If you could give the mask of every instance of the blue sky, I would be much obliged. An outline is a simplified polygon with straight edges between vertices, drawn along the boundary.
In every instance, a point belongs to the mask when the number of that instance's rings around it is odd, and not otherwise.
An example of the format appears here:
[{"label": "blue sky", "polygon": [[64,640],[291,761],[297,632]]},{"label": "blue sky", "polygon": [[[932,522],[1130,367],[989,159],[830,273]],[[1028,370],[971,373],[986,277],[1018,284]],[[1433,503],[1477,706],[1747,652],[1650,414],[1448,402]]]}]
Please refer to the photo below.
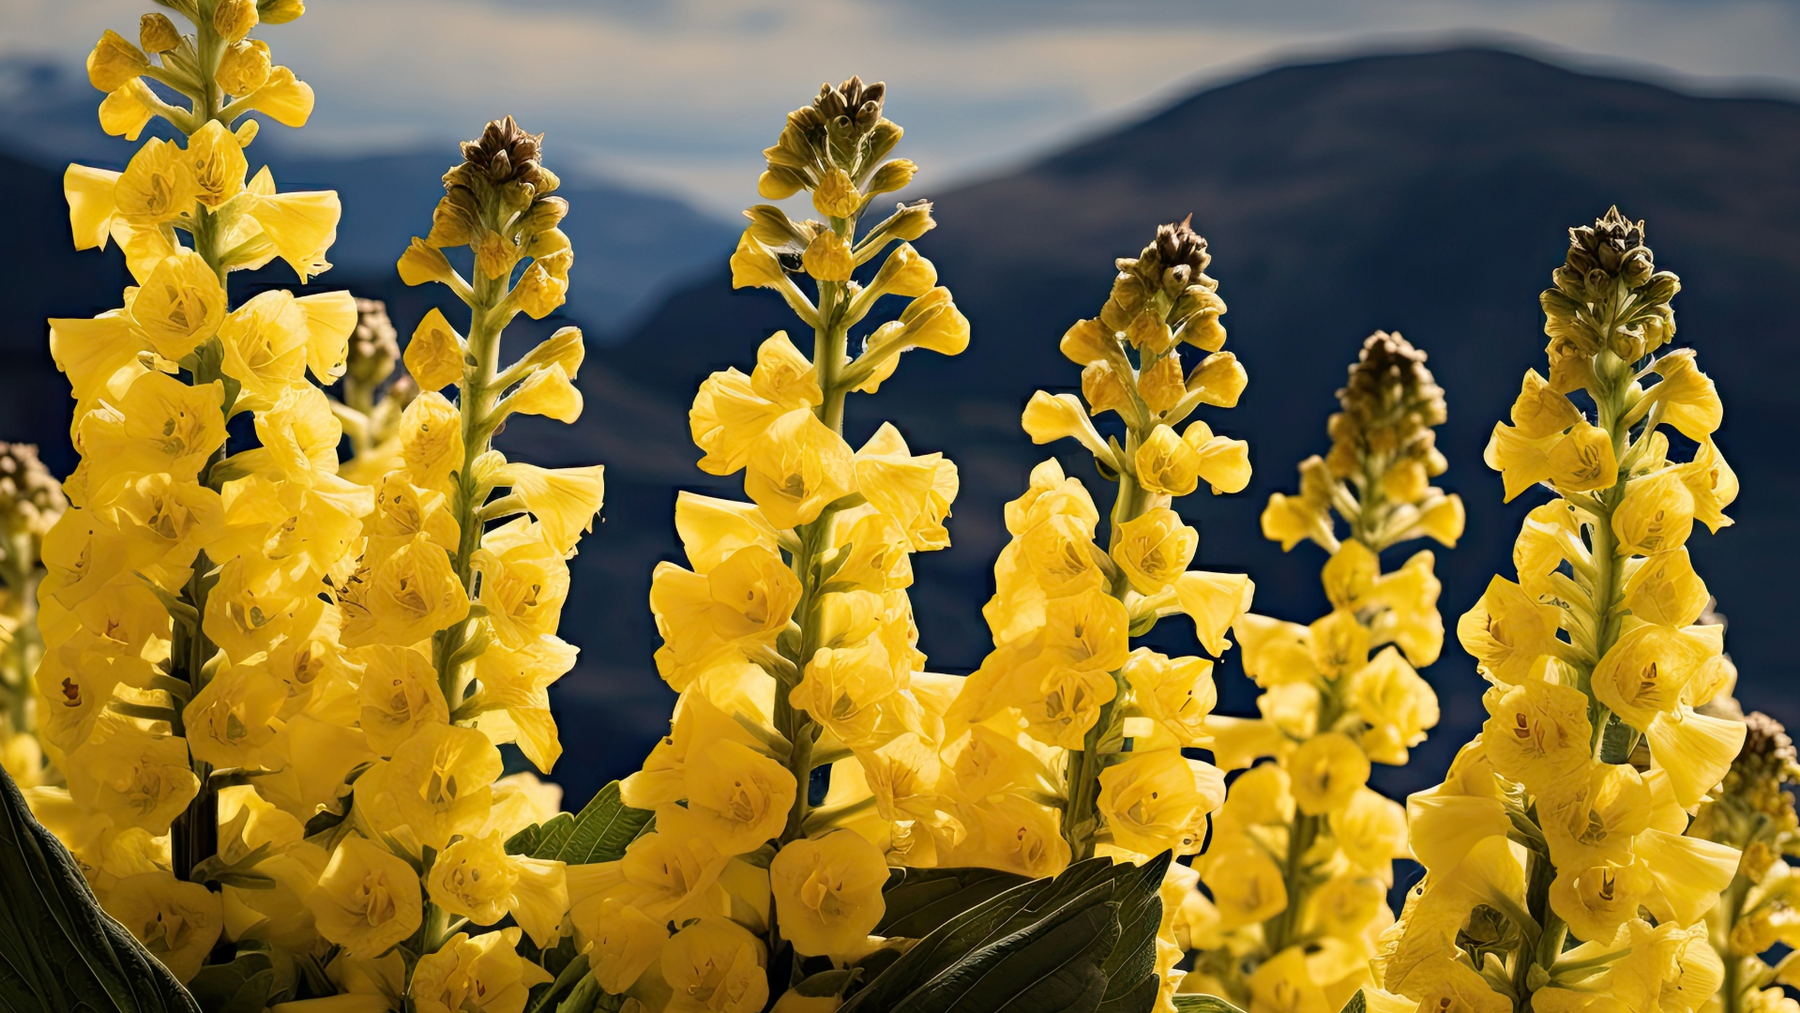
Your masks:
[{"label": "blue sky", "polygon": [[[559,165],[671,192],[723,213],[751,196],[760,148],[773,141],[785,111],[804,101],[822,82],[857,73],[891,84],[890,115],[908,128],[907,148],[934,187],[996,169],[1199,87],[1283,61],[1370,49],[1414,48],[1469,38],[1503,39],[1577,65],[1625,68],[1701,90],[1767,90],[1800,95],[1800,4],[1789,0],[1259,0],[1231,3],[1196,0],[572,0],[314,0],[302,21],[263,31],[277,56],[319,91],[316,119],[294,142],[346,152],[402,148],[472,136],[486,119],[511,112],[531,129],[548,131]],[[105,26],[131,36],[149,0],[0,0],[0,56],[47,57],[74,68]]]}]

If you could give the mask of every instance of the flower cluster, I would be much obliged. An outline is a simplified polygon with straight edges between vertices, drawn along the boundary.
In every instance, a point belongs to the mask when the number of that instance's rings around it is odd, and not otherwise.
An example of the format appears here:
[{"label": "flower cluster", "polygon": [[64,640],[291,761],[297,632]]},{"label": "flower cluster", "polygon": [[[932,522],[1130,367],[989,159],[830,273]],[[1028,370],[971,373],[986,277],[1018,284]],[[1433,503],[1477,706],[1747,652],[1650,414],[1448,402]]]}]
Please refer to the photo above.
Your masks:
[{"label": "flower cluster", "polygon": [[[1800,781],[1800,769],[1794,745],[1781,724],[1759,711],[1743,716],[1747,729],[1744,745],[1714,797],[1700,808],[1690,831],[1694,835],[1739,849],[1744,856],[1709,920],[1710,939],[1723,965],[1724,982],[1707,1008],[1722,1013],[1793,1013],[1799,1006],[1778,986],[1792,983],[1794,963],[1786,956],[1773,966],[1764,958],[1778,943],[1793,948],[1800,940],[1800,875],[1786,859],[1800,855],[1800,824],[1790,786]],[[1724,696],[1731,712],[1736,702]]]},{"label": "flower cluster", "polygon": [[[1224,799],[1223,775],[1212,765],[1183,756],[1182,749],[1211,745],[1204,723],[1215,702],[1212,659],[1168,656],[1130,643],[1166,615],[1187,614],[1204,649],[1215,658],[1228,648],[1227,631],[1249,606],[1254,587],[1246,576],[1190,570],[1199,535],[1173,508],[1174,501],[1206,485],[1216,493],[1241,491],[1249,481],[1248,446],[1190,418],[1200,406],[1233,407],[1246,384],[1246,372],[1224,345],[1216,281],[1204,273],[1210,261],[1206,241],[1185,223],[1162,226],[1137,258],[1120,258],[1111,294],[1097,318],[1078,321],[1061,340],[1063,354],[1082,367],[1083,396],[1035,392],[1023,413],[1022,426],[1037,444],[1072,436],[1091,452],[1102,477],[1117,483],[1104,549],[1097,541],[1100,512],[1083,484],[1050,459],[1033,470],[1030,488],[1005,509],[1010,540],[995,564],[996,593],[984,610],[996,646],[962,688],[946,722],[958,787],[985,848],[973,861],[1041,877],[1098,852],[1136,863],[1166,851],[1194,855],[1204,844],[1208,817]],[[1163,911],[1171,924],[1194,885],[1190,869],[1172,862]],[[1158,943],[1158,970],[1167,974],[1182,952],[1169,925]],[[1102,438],[1091,417],[1116,413],[1123,436]]]},{"label": "flower cluster", "polygon": [[[828,968],[874,950],[889,865],[934,865],[966,837],[940,790],[943,717],[955,681],[925,672],[906,588],[912,583],[911,554],[948,546],[944,523],[958,489],[957,468],[939,454],[914,455],[891,423],[854,450],[841,435],[846,395],[876,390],[908,348],[957,355],[969,342],[968,324],[911,242],[933,226],[928,203],[906,205],[858,235],[861,218],[878,196],[907,185],[914,163],[887,157],[902,131],[881,115],[885,86],[851,79],[790,114],[758,188],[771,201],[807,191],[821,220],[794,221],[773,204],[757,205],[731,262],[734,286],[775,288],[814,332],[811,358],[780,331],[761,343],[752,372],[720,370],[703,381],[690,412],[691,432],[708,474],[742,474],[746,502],[681,493],[674,519],[689,565],[659,564],[649,598],[663,642],[655,657],[661,676],[680,694],[668,734],[620,788],[628,806],[654,810],[654,830],[640,835],[618,861],[571,868],[572,923],[602,990],[675,1010],[755,1011],[823,967],[828,972],[804,993],[829,1008],[852,979]],[[889,296],[906,300],[897,318],[874,327],[852,357],[847,333]],[[861,283],[852,276],[871,261],[879,264]],[[805,295],[796,279],[809,279],[817,299]]]},{"label": "flower cluster", "polygon": [[[1381,572],[1380,553],[1403,541],[1426,535],[1452,547],[1463,529],[1461,500],[1428,484],[1447,467],[1434,446],[1433,427],[1445,421],[1445,403],[1421,353],[1398,335],[1379,332],[1368,338],[1338,397],[1343,410],[1331,417],[1332,454],[1302,462],[1300,496],[1273,495],[1263,515],[1264,534],[1289,548],[1305,537],[1331,553],[1321,576],[1332,612],[1307,626],[1247,613],[1235,625],[1246,673],[1261,689],[1258,719],[1209,718],[1216,760],[1226,770],[1249,767],[1233,781],[1206,854],[1195,862],[1212,900],[1199,908],[1190,945],[1203,951],[1183,989],[1229,996],[1252,1009],[1335,1010],[1370,982],[1369,961],[1380,933],[1394,921],[1386,902],[1394,858],[1407,856],[1405,810],[1366,785],[1372,762],[1401,766],[1439,717],[1437,695],[1416,670],[1437,660],[1444,637],[1432,551],[1419,551],[1393,572]],[[1350,530],[1342,542],[1335,536],[1334,509]]]},{"label": "flower cluster", "polygon": [[34,445],[0,442],[0,766],[22,787],[32,787],[60,776],[47,766],[36,736],[36,703],[33,678],[44,650],[37,626],[37,587],[45,572],[41,559],[43,538],[68,507],[60,485],[39,459]]},{"label": "flower cluster", "polygon": [[357,302],[358,322],[349,342],[345,373],[341,382],[341,399],[333,399],[332,406],[344,428],[350,451],[339,472],[345,477],[362,485],[376,486],[387,473],[404,467],[400,423],[404,410],[419,394],[419,386],[408,373],[393,374],[402,357],[397,332],[382,301],[358,298]]},{"label": "flower cluster", "polygon": [[[91,320],[52,320],[52,352],[73,386],[79,467],[65,485],[71,507],[44,537],[39,610],[45,653],[36,675],[38,733],[68,785],[32,789],[33,810],[71,846],[105,907],[198,994],[234,989],[261,961],[267,1002],[358,992],[363,1009],[460,1009],[517,1010],[547,972],[519,956],[521,937],[553,945],[568,908],[562,863],[506,854],[500,842],[555,813],[559,793],[526,774],[503,779],[498,744],[512,742],[545,772],[561,753],[545,690],[574,664],[575,649],[555,636],[575,545],[601,504],[600,468],[550,470],[505,460],[489,443],[507,416],[526,412],[573,422],[582,402],[571,382],[583,355],[580,334],[568,328],[501,369],[500,332],[519,311],[541,318],[561,303],[572,253],[557,224],[567,209],[539,158],[540,139],[495,122],[450,173],[429,244],[416,242],[399,265],[405,281],[441,280],[471,308],[467,340],[434,310],[406,350],[409,370],[425,394],[373,401],[399,350],[383,311],[343,293],[264,292],[233,307],[228,274],[283,258],[303,280],[323,270],[339,214],[334,193],[277,193],[267,168],[247,179],[254,110],[298,126],[311,96],[250,32],[301,15],[294,0],[169,2],[194,25],[185,36],[162,13],[143,16],[140,49],[109,31],[89,59],[107,127],[134,137],[152,112],[171,121],[186,142],[147,141],[122,174],[71,166],[66,183],[77,247],[118,243],[137,282],[121,307]],[[359,424],[352,445],[385,460],[352,479],[339,473],[340,415]],[[465,282],[440,249],[471,246],[476,279]],[[191,100],[187,111],[163,104],[144,77]],[[320,389],[342,380],[347,406]],[[497,928],[471,938],[461,926]]]},{"label": "flower cluster", "polygon": [[[1695,710],[1728,688],[1733,670],[1722,656],[1722,625],[1697,625],[1708,597],[1684,547],[1697,519],[1719,528],[1737,485],[1711,437],[1723,415],[1718,394],[1685,348],[1652,357],[1673,334],[1674,274],[1656,271],[1642,228],[1612,210],[1592,226],[1573,229],[1567,258],[1541,299],[1548,318],[1550,378],[1528,371],[1509,424],[1497,425],[1486,459],[1503,475],[1508,498],[1542,483],[1554,497],[1530,511],[1514,548],[1518,581],[1497,577],[1457,626],[1458,639],[1491,684],[1483,699],[1490,717],[1479,736],[1461,750],[1442,785],[1409,799],[1411,848],[1427,872],[1383,941],[1377,964],[1382,988],[1426,1005],[1483,1010],[1695,1010],[1717,990],[1723,975],[1704,920],[1738,867],[1738,850],[1688,834],[1690,816],[1726,774],[1745,737],[1744,724]],[[1689,461],[1672,460],[1665,425],[1699,446]],[[1584,394],[1591,416],[1568,395]]]}]

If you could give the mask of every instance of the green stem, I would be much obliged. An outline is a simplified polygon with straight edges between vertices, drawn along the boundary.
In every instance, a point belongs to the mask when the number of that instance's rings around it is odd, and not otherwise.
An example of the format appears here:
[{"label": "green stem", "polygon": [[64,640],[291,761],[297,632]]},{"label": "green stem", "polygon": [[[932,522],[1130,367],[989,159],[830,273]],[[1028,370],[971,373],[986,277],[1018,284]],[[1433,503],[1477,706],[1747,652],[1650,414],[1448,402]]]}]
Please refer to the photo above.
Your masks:
[{"label": "green stem", "polygon": [[1310,875],[1304,857],[1313,846],[1324,826],[1324,816],[1297,813],[1290,829],[1287,852],[1283,867],[1283,879],[1287,902],[1283,910],[1264,923],[1267,955],[1271,957],[1299,942],[1299,919],[1306,905]]},{"label": "green stem", "polygon": [[[465,373],[459,396],[459,412],[464,451],[451,506],[459,529],[459,541],[451,566],[472,601],[474,596],[472,557],[479,548],[484,528],[479,516],[487,494],[474,473],[476,460],[489,450],[495,426],[493,418],[500,391],[497,381],[502,328],[496,324],[497,310],[509,294],[505,278],[489,279],[476,270]],[[457,656],[466,644],[474,621],[469,619],[437,633],[434,639],[434,663],[448,708],[454,712],[460,705],[464,684],[461,675],[463,663]]]}]

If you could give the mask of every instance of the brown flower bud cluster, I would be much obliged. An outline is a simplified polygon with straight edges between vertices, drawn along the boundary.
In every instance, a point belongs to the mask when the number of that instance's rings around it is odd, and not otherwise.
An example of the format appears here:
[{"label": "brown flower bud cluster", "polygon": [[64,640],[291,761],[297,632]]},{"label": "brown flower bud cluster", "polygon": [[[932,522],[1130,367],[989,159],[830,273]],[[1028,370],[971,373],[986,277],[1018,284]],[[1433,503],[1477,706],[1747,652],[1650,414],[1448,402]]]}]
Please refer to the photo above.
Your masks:
[{"label": "brown flower bud cluster", "polygon": [[1552,388],[1565,393],[1587,386],[1593,376],[1592,358],[1604,351],[1630,364],[1671,340],[1676,328],[1670,302],[1681,286],[1675,274],[1655,269],[1653,252],[1645,243],[1645,223],[1624,218],[1614,206],[1592,226],[1572,228],[1565,264],[1553,272],[1553,287],[1544,291],[1539,299],[1547,317]]},{"label": "brown flower bud cluster", "polygon": [[[522,259],[533,261],[514,289],[515,305],[534,318],[542,318],[565,301],[573,253],[567,236],[557,227],[569,210],[566,199],[550,195],[561,185],[557,176],[541,164],[542,136],[526,133],[511,117],[490,122],[479,139],[462,143],[463,161],[443,176],[445,194],[434,213],[432,228],[423,246],[436,249],[469,245],[475,254],[477,283],[507,280]],[[438,264],[440,256],[421,250],[414,253],[420,280],[448,277],[448,264]]]},{"label": "brown flower bud cluster", "polygon": [[397,332],[387,315],[384,301],[358,298],[356,304],[358,319],[348,343],[346,381],[372,391],[391,375],[401,354],[397,339]]},{"label": "brown flower bud cluster", "polygon": [[838,86],[824,85],[811,104],[791,112],[778,142],[763,152],[769,166],[759,181],[759,193],[767,199],[782,200],[804,189],[811,191],[822,212],[837,218],[851,217],[875,194],[899,190],[909,182],[916,167],[909,160],[882,161],[900,140],[903,129],[881,115],[886,86],[879,82],[866,85],[854,76]]},{"label": "brown flower bud cluster", "polygon": [[1263,517],[1264,534],[1289,548],[1308,537],[1335,552],[1336,538],[1330,513],[1335,508],[1352,527],[1352,537],[1376,551],[1394,542],[1423,535],[1453,546],[1463,529],[1464,511],[1460,499],[1433,486],[1431,480],[1446,471],[1447,463],[1435,444],[1434,427],[1447,420],[1444,393],[1425,364],[1428,356],[1396,333],[1378,331],[1365,340],[1357,362],[1350,367],[1347,385],[1336,392],[1342,411],[1332,414],[1327,427],[1334,444],[1326,458],[1310,457],[1300,465],[1301,487],[1298,497],[1275,493]]},{"label": "brown flower bud cluster", "polygon": [[[1172,425],[1200,404],[1233,407],[1247,379],[1234,354],[1220,351],[1227,335],[1218,318],[1227,308],[1217,293],[1218,282],[1204,273],[1210,261],[1206,240],[1191,228],[1191,218],[1177,224],[1164,224],[1137,257],[1116,260],[1117,273],[1109,298],[1096,318],[1079,321],[1062,338],[1061,351],[1083,368],[1081,388],[1093,415],[1113,410],[1141,429],[1157,421]],[[1179,346],[1189,344],[1209,354],[1187,370]],[[1126,349],[1136,355],[1135,365]]]}]

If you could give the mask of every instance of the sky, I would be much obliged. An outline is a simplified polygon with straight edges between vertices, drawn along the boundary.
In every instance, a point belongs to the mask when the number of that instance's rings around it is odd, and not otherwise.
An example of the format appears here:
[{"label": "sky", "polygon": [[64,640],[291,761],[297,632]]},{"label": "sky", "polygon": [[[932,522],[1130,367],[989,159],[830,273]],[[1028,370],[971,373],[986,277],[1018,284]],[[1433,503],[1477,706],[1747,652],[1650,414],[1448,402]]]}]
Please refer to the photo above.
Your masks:
[{"label": "sky", "polygon": [[[923,166],[921,180],[940,187],[998,170],[1214,83],[1283,63],[1357,52],[1425,48],[1455,41],[1496,41],[1572,64],[1667,80],[1692,91],[1800,94],[1800,2],[1791,0],[959,0],[313,0],[304,19],[258,33],[319,95],[314,120],[291,142],[344,153],[413,148],[474,137],[486,120],[510,113],[532,131],[545,131],[553,166],[681,196],[724,215],[751,200],[762,148],[774,141],[787,111],[809,100],[822,82],[856,74],[890,84],[889,116],[908,128],[905,153]],[[0,58],[45,58],[76,72],[102,27],[132,37],[149,0],[0,0]]]}]

